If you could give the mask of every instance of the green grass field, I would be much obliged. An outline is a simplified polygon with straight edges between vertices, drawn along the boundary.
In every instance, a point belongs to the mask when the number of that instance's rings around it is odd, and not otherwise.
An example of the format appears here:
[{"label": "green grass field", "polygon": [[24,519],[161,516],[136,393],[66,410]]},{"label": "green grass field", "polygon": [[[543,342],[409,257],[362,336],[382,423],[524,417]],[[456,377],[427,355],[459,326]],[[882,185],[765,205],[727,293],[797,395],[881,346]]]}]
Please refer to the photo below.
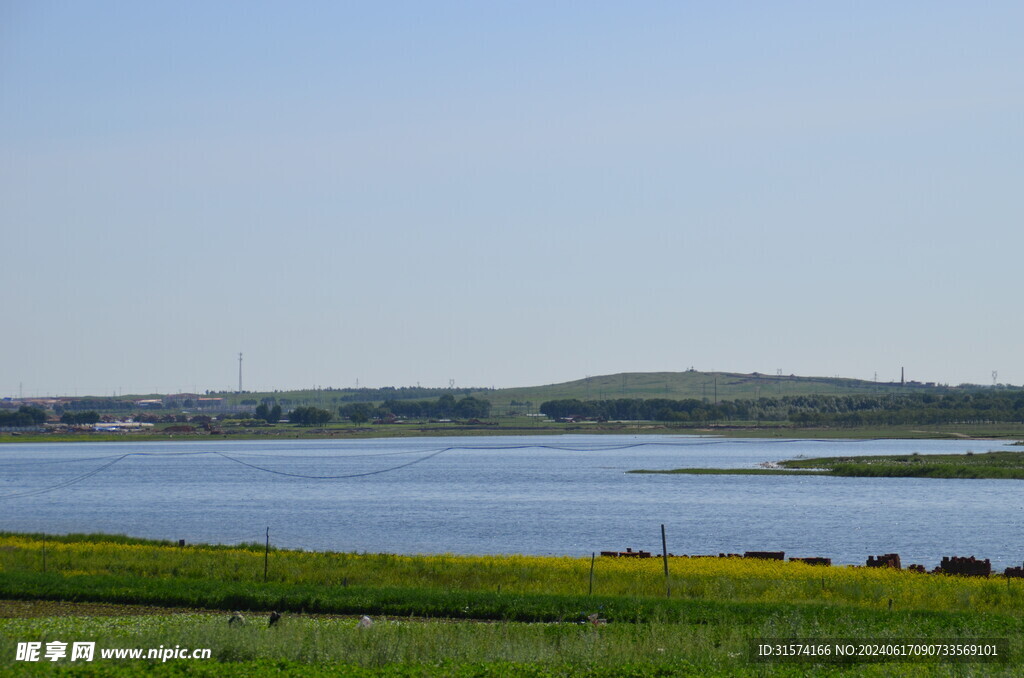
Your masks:
[{"label": "green grass field", "polygon": [[[1023,671],[1021,636],[1024,631],[1024,581],[928,575],[874,568],[832,567],[734,558],[671,558],[667,580],[660,559],[596,558],[591,580],[591,559],[520,556],[410,556],[270,550],[268,560],[259,545],[179,547],[168,543],[93,535],[62,537],[0,534],[0,672],[4,675],[176,675],[573,676],[795,676],[800,675],[905,676],[1020,675]],[[926,639],[1006,638],[1012,652],[1007,662],[997,664],[932,662],[903,663],[755,662],[749,656],[750,641],[760,638]],[[210,648],[210,660],[96,660],[90,664],[16,662],[18,642],[96,642],[98,648]],[[242,627],[228,625],[229,610],[241,610],[248,623]],[[284,612],[283,622],[271,629],[266,623],[270,609]],[[357,617],[366,614],[375,621],[370,629],[357,628]],[[586,619],[593,613],[608,622],[597,626]],[[140,604],[168,610],[137,609]]]},{"label": "green grass field", "polygon": [[829,475],[868,477],[906,477],[984,479],[1024,479],[1024,452],[993,451],[979,454],[974,453],[941,455],[892,455],[865,457],[846,457],[788,460],[779,464],[788,469],[826,469]]},{"label": "green grass field", "polygon": [[638,469],[629,472],[639,473],[741,475],[823,475],[849,477],[898,477],[964,479],[1024,479],[1024,452],[993,451],[980,454],[973,453],[937,455],[886,455],[862,457],[842,457],[799,459],[782,461],[778,464],[781,468],[733,469],[685,468],[665,470]]},{"label": "green grass field", "polygon": [[685,426],[660,422],[553,422],[540,417],[498,417],[491,423],[478,425],[420,422],[403,424],[359,425],[337,421],[322,427],[306,427],[284,424],[256,427],[227,423],[215,434],[199,430],[193,433],[162,433],[158,428],[151,433],[0,434],[0,443],[69,442],[135,442],[189,440],[272,440],[357,439],[391,437],[545,435],[602,434],[617,435],[709,435],[734,438],[803,439],[811,438],[862,439],[1024,439],[1024,424],[964,424],[921,427],[917,425],[826,428],[800,428],[788,425],[736,421],[728,425]]}]

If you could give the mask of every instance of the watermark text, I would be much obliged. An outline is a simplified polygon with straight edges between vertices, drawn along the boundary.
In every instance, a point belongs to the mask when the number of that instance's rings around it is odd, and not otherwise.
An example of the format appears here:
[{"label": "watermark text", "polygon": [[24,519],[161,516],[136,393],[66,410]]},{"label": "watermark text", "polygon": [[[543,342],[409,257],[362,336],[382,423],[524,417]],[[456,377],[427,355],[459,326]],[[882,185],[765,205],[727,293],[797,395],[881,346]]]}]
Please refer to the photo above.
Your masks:
[{"label": "watermark text", "polygon": [[107,660],[157,660],[164,662],[171,660],[194,660],[211,659],[212,651],[208,648],[184,648],[178,645],[171,647],[160,646],[156,648],[99,648],[97,653],[96,642],[75,642],[52,641],[46,642],[17,642],[15,661],[40,662],[46,661],[55,662],[63,660],[74,662],[82,661],[90,662],[98,657]]}]

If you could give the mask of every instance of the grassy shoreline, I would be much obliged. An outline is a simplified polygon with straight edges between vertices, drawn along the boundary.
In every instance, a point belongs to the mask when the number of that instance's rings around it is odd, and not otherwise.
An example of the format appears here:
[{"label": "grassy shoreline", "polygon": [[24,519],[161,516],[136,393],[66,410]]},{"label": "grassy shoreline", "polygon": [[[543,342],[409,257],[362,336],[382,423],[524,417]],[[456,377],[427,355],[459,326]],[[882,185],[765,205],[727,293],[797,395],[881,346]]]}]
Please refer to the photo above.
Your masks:
[{"label": "grassy shoreline", "polygon": [[1024,480],[1024,452],[993,451],[981,454],[974,453],[933,455],[887,455],[856,457],[839,457],[786,460],[778,462],[779,468],[737,469],[720,469],[686,468],[663,470],[638,469],[628,472],[643,474],[709,474],[732,475],[822,475],[844,477],[934,478],[949,479],[987,479]]},{"label": "grassy shoreline", "polygon": [[681,468],[665,470],[639,469],[626,471],[631,474],[666,474],[671,475],[675,474],[690,475],[770,475],[779,476],[786,475],[790,476],[797,475],[838,475],[829,471],[823,470],[809,470],[805,471],[773,468],[740,468],[734,469],[712,468]]},{"label": "grassy shoreline", "polygon": [[1002,424],[977,424],[924,427],[917,425],[893,426],[810,428],[764,425],[717,425],[696,427],[650,422],[588,422],[570,423],[529,420],[521,418],[507,421],[499,420],[492,425],[436,424],[369,425],[335,424],[320,428],[285,425],[254,427],[227,427],[215,433],[200,431],[192,433],[171,432],[123,433],[0,433],[0,446],[6,443],[150,442],[248,440],[350,440],[381,438],[471,436],[587,435],[691,435],[736,438],[797,439],[939,439],[1024,440],[1024,425]]}]

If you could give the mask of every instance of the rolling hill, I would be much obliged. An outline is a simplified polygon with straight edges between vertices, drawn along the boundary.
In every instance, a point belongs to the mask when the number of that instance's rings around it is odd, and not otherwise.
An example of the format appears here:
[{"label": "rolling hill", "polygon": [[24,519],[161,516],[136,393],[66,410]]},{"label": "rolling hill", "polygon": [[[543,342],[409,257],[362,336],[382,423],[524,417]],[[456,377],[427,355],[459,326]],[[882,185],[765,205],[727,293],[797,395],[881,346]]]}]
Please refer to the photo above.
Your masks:
[{"label": "rolling hill", "polygon": [[308,405],[333,409],[342,403],[359,401],[380,402],[388,398],[429,400],[450,392],[457,398],[469,395],[490,400],[496,413],[536,411],[541,403],[548,400],[576,398],[582,400],[633,398],[705,399],[709,402],[725,400],[798,395],[839,395],[897,393],[925,390],[946,391],[949,387],[915,382],[880,382],[834,377],[810,377],[687,370],[683,372],[636,372],[597,376],[561,383],[528,387],[493,389],[461,388],[450,391],[444,389],[328,389],[284,391],[269,393],[215,393],[232,405],[272,397],[289,406]]},{"label": "rolling hill", "polygon": [[895,393],[926,389],[940,391],[947,390],[947,387],[910,381],[905,384],[832,377],[809,377],[721,372],[703,372],[690,370],[683,372],[625,373],[588,377],[583,379],[551,385],[478,391],[473,392],[474,396],[488,399],[501,412],[515,403],[532,403],[534,407],[547,400],[568,399],[592,400],[626,398],[707,399],[710,403],[715,400],[752,399],[763,397],[803,395],[839,395]]}]

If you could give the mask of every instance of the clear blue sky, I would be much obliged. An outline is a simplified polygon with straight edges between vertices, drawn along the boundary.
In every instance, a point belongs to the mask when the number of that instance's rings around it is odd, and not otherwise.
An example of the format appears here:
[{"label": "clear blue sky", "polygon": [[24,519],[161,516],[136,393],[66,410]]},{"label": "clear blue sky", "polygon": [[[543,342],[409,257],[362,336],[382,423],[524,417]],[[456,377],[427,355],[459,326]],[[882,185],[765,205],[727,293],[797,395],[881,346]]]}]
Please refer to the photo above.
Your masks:
[{"label": "clear blue sky", "polygon": [[1024,2],[961,2],[170,2],[3,0],[0,4],[0,281],[6,301],[0,339],[0,396],[224,389],[237,385],[237,352],[243,351],[246,389],[365,385],[508,386],[548,383],[623,371],[717,370],[894,379],[965,383],[1022,383],[1024,209]]}]

